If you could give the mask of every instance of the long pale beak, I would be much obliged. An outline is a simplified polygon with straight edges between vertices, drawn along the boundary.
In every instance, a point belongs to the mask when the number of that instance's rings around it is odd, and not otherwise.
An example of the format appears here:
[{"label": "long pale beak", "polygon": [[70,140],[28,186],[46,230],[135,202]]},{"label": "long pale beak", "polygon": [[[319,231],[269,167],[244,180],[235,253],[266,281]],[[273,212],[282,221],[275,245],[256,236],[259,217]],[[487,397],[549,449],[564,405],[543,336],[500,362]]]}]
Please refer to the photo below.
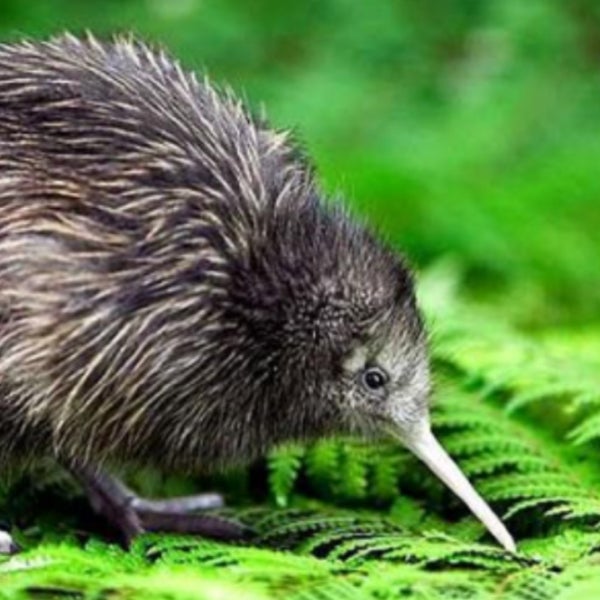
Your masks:
[{"label": "long pale beak", "polygon": [[516,546],[512,537],[504,525],[474,488],[456,464],[440,444],[427,426],[419,429],[409,436],[401,436],[402,442],[423,462],[430,468],[432,472],[454,492],[469,508],[476,517],[481,521],[496,540],[508,551],[512,553],[516,553]]}]

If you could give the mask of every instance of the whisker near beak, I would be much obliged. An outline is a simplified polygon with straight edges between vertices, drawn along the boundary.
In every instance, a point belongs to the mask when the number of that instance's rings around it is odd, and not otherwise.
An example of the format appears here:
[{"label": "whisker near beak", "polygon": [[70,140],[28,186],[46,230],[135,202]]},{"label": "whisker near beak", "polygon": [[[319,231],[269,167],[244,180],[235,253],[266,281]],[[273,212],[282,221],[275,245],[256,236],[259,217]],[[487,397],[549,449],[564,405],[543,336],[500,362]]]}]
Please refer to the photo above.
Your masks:
[{"label": "whisker near beak", "polygon": [[472,512],[485,526],[491,534],[508,552],[516,553],[516,546],[514,540],[502,522],[477,492],[456,464],[436,439],[427,425],[409,436],[399,436],[404,445],[418,458],[469,507]]}]

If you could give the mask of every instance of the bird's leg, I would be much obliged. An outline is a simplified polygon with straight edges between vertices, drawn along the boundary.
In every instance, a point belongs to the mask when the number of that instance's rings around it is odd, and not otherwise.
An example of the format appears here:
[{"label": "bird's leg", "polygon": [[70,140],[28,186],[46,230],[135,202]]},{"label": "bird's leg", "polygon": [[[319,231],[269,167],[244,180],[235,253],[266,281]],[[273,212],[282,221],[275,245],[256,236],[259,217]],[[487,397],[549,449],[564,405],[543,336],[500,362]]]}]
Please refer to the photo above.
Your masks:
[{"label": "bird's leg", "polygon": [[105,473],[92,467],[75,465],[70,465],[69,470],[80,482],[94,511],[105,518],[120,534],[121,540],[126,547],[130,546],[131,542],[138,534],[143,533],[144,529],[138,515],[132,506],[135,496],[123,485],[117,480]]},{"label": "bird's leg", "polygon": [[245,526],[211,515],[192,514],[196,511],[223,506],[223,499],[217,494],[207,494],[164,500],[152,500],[140,498],[118,480],[103,472],[92,467],[71,466],[70,470],[82,484],[95,511],[103,516],[120,531],[125,545],[129,546],[135,536],[146,531],[156,531],[198,534],[212,539],[231,540],[243,538],[247,532]]}]

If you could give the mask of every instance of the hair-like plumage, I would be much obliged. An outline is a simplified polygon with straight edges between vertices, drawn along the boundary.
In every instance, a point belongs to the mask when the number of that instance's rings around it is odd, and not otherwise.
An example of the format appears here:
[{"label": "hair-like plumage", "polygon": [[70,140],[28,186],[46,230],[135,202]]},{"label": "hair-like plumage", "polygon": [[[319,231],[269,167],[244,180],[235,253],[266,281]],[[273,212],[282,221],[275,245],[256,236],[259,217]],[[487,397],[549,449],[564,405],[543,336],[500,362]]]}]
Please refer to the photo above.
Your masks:
[{"label": "hair-like plumage", "polygon": [[369,337],[396,335],[408,355],[422,344],[422,330],[408,272],[399,259],[338,207],[323,201],[310,171],[287,136],[253,120],[233,96],[218,93],[207,81],[201,83],[166,56],[134,41],[101,42],[65,36],[52,41],[0,45],[0,456],[8,454],[47,454],[86,461],[139,460],[188,469],[207,468],[254,457],[281,440],[323,435],[349,426],[335,384],[344,357]]}]

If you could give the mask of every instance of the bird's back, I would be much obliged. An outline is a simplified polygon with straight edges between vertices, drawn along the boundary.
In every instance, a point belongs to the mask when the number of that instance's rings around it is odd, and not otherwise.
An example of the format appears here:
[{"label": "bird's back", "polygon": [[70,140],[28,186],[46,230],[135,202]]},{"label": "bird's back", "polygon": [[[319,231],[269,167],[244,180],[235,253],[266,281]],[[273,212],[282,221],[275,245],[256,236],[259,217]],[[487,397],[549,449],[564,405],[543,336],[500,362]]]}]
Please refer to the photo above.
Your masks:
[{"label": "bird's back", "polygon": [[[227,334],[243,345],[243,333],[229,323],[229,334],[220,330],[232,272],[242,270],[290,188],[311,185],[283,136],[258,126],[231,96],[218,94],[207,82],[199,83],[165,55],[134,42],[102,43],[65,37],[49,42],[0,45],[0,410],[5,416],[0,429],[21,430],[26,422],[51,431],[54,444],[93,453],[115,447],[132,431],[128,445],[149,443],[165,433],[165,421],[179,399],[198,391],[196,377],[202,372],[204,392],[210,392],[212,365],[235,364]],[[210,355],[210,360],[191,373],[190,360]],[[172,434],[184,438],[191,433],[181,423]]]},{"label": "bird's back", "polygon": [[3,173],[10,172],[12,177],[22,176],[22,184],[51,186],[53,195],[80,199],[93,194],[97,203],[109,209],[149,216],[163,204],[194,193],[211,205],[225,198],[229,210],[248,211],[277,196],[278,187],[289,185],[293,170],[299,168],[283,135],[257,125],[233,96],[217,92],[207,81],[201,83],[164,54],[132,41],[101,43],[92,38],[85,41],[67,36],[48,42],[0,45],[0,153]]}]

